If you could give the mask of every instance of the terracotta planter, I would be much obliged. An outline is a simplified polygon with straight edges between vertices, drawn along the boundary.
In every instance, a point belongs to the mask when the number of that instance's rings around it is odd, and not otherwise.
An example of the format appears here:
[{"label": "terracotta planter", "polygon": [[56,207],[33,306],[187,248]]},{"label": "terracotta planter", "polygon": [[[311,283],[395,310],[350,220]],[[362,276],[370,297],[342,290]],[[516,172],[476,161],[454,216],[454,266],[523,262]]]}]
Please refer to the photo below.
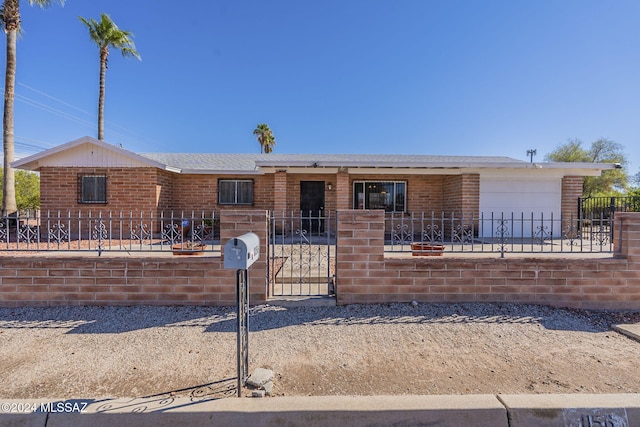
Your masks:
[{"label": "terracotta planter", "polygon": [[204,255],[204,250],[207,246],[204,244],[193,244],[193,246],[190,242],[183,244],[176,244],[172,246],[173,255]]},{"label": "terracotta planter", "polygon": [[411,243],[412,252],[412,256],[442,256],[444,249],[444,245],[437,245],[426,243]]}]

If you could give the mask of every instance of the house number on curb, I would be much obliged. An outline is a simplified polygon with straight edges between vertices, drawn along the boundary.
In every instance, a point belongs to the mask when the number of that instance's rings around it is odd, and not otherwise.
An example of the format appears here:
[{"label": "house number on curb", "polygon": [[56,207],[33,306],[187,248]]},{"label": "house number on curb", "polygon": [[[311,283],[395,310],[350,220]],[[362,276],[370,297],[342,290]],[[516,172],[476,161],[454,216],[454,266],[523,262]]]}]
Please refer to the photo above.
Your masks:
[{"label": "house number on curb", "polygon": [[598,408],[590,409],[579,409],[573,408],[571,409],[564,409],[563,414],[564,415],[565,427],[629,427],[629,422],[625,408],[612,408],[602,409]]}]

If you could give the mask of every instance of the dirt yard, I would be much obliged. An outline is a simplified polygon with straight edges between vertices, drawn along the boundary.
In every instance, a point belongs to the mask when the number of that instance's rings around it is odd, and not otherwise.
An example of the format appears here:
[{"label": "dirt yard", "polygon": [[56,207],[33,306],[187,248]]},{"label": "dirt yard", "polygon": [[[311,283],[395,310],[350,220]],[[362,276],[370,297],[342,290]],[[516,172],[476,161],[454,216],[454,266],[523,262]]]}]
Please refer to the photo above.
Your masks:
[{"label": "dirt yard", "polygon": [[[610,330],[610,324],[640,322],[640,313],[601,313],[509,304],[395,305],[289,308],[265,305],[251,309],[249,345],[251,371],[261,366],[275,371],[274,395],[344,395],[522,393],[640,393],[640,343]],[[228,308],[137,307],[64,307],[50,308],[0,309],[0,398],[90,398],[177,395],[221,397],[235,395],[236,357],[235,311]]]}]

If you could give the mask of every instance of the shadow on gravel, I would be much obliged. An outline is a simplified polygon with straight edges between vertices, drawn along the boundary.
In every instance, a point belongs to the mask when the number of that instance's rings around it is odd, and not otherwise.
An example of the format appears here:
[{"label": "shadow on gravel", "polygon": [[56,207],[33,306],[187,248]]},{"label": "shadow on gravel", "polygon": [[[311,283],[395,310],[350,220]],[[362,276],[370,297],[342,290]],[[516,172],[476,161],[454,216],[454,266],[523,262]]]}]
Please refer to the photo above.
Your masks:
[{"label": "shadow on gravel", "polygon": [[140,397],[143,399],[154,399],[158,398],[165,399],[172,399],[179,396],[183,396],[187,397],[193,402],[199,402],[237,396],[237,377],[233,377],[209,383],[186,388],[178,389],[152,395]]},{"label": "shadow on gravel", "polygon": [[[608,312],[564,309],[544,306],[492,303],[446,304],[413,304],[394,303],[374,305],[355,305],[332,307],[286,307],[271,305],[252,306],[250,310],[249,330],[254,332],[283,328],[296,325],[323,325],[428,324],[514,324],[537,324],[549,330],[564,330],[588,332],[607,332],[612,324],[640,322],[640,312]],[[192,327],[201,328],[206,332],[223,332],[236,333],[236,315],[234,307],[161,307],[154,306],[107,307],[79,307],[25,308],[0,308],[0,329],[66,329],[68,334],[86,334],[121,333],[157,327]]]},{"label": "shadow on gravel", "polygon": [[[62,412],[59,408],[67,408],[67,413],[77,406],[76,413],[90,405],[95,413],[106,414],[139,413],[161,412],[189,406],[198,403],[237,396],[237,378],[228,378],[223,380],[197,386],[170,391],[163,393],[124,400],[120,399],[103,399],[99,400],[89,399],[72,399],[44,404],[35,412]],[[181,399],[177,405],[176,397],[188,397],[187,404]]]},{"label": "shadow on gravel", "polygon": [[[549,330],[566,330],[598,333],[610,330],[610,325],[617,322],[624,317],[621,313],[597,312],[528,305],[487,303],[451,304],[408,304],[395,303],[376,305],[356,305],[333,307],[286,307],[265,305],[252,307],[250,311],[249,330],[253,332],[282,328],[295,325],[364,325],[387,324],[514,324],[538,324]],[[235,318],[211,323],[206,331],[213,332],[222,332],[235,331]],[[630,313],[631,318],[640,320],[640,312]]]},{"label": "shadow on gravel", "polygon": [[67,334],[86,334],[121,333],[157,327],[208,327],[211,323],[230,318],[235,319],[235,309],[226,307],[185,307],[147,306],[115,307],[87,306],[63,306],[59,307],[35,308],[0,308],[0,330],[5,329],[68,329]]}]

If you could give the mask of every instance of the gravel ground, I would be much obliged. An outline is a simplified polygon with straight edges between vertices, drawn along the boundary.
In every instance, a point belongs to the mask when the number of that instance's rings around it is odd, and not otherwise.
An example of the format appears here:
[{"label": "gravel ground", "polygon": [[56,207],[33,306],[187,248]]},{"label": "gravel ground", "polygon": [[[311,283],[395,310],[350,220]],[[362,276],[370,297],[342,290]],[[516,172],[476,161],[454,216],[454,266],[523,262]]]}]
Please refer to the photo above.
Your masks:
[{"label": "gravel ground", "polygon": [[[249,371],[262,367],[275,371],[274,395],[342,395],[520,393],[640,393],[640,344],[609,329],[612,324],[640,322],[640,312],[596,312],[510,304],[395,304],[289,308],[265,305],[250,309]],[[0,398],[79,398],[140,397],[163,394],[201,396],[234,395],[236,364],[235,310],[231,308],[162,307],[61,307],[0,309]]]}]

